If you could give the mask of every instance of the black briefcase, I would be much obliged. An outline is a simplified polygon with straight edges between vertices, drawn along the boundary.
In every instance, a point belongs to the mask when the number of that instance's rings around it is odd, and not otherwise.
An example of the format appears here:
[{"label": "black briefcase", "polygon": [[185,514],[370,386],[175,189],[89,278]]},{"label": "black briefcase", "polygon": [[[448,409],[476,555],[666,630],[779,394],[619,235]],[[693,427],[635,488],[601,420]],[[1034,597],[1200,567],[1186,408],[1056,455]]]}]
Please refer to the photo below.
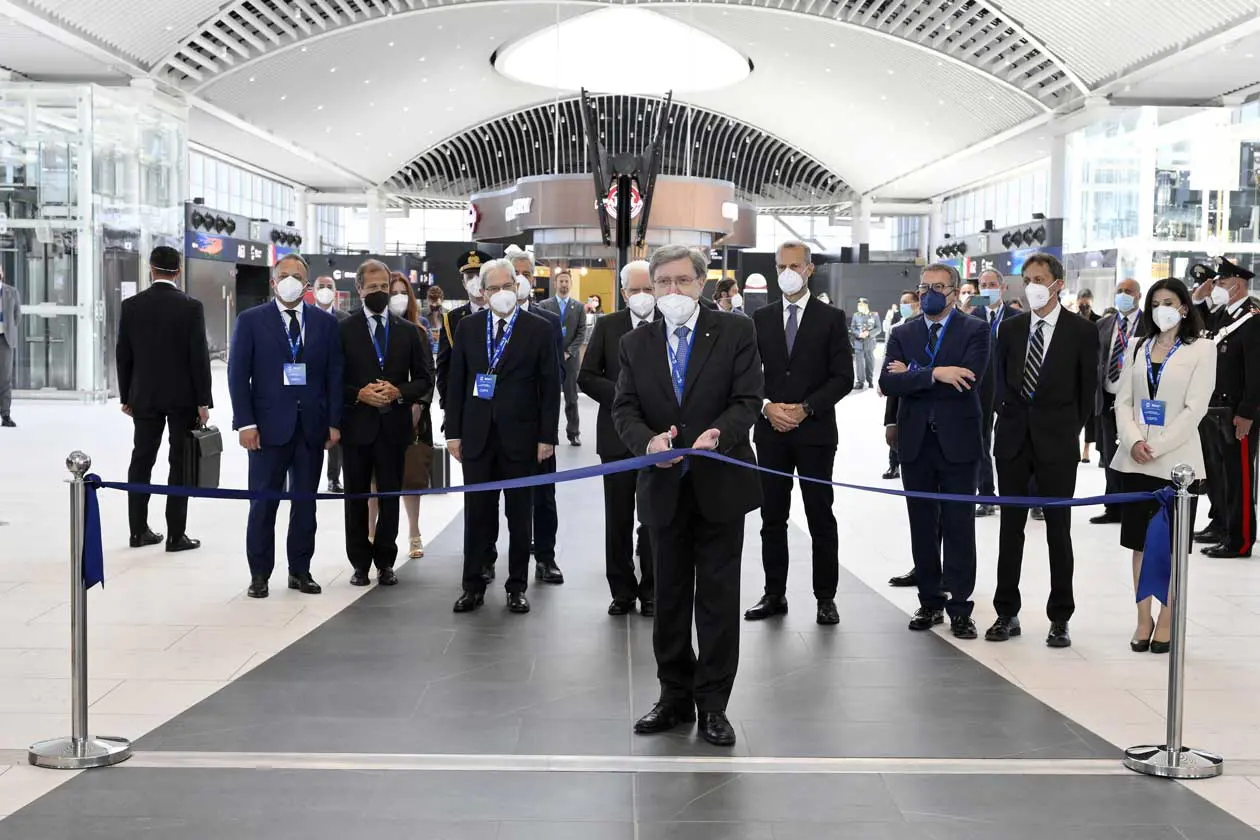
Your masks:
[{"label": "black briefcase", "polygon": [[217,427],[209,426],[192,429],[185,446],[185,481],[188,486],[200,488],[218,489],[220,480],[220,462],[223,449],[222,436]]},{"label": "black briefcase", "polygon": [[429,470],[429,489],[449,489],[451,485],[451,455],[445,443],[433,445]]}]

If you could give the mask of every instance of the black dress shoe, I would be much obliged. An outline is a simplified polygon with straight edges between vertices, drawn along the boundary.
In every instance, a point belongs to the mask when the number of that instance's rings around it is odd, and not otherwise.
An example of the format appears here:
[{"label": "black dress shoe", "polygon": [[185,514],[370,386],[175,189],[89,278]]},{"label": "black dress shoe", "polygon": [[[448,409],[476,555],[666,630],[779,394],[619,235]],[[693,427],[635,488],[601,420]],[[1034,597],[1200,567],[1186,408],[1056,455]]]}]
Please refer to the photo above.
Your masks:
[{"label": "black dress shoe", "polygon": [[640,614],[645,617],[654,617],[655,612],[654,601],[651,599],[641,599],[640,604]]},{"label": "black dress shoe", "polygon": [[393,586],[398,584],[398,578],[396,573],[393,568],[387,568],[379,571],[378,576],[378,584],[382,586]]},{"label": "black dress shoe", "polygon": [[494,565],[487,565],[481,569],[481,578],[488,583],[494,580],[496,575]]},{"label": "black dress shoe", "polygon": [[1211,545],[1215,545],[1221,543],[1225,538],[1225,534],[1223,529],[1213,524],[1211,524],[1199,531],[1193,533],[1193,542]]},{"label": "black dress shoe", "polygon": [[975,512],[975,518],[994,516],[998,511],[998,507],[996,505],[988,504],[977,504]]},{"label": "black dress shoe", "polygon": [[881,477],[885,480],[893,480],[900,477],[899,467],[891,467],[883,473]]},{"label": "black dress shoe", "polygon": [[816,623],[820,625],[836,625],[840,621],[836,604],[834,599],[819,599],[817,609]]},{"label": "black dress shoe", "polygon": [[184,536],[167,540],[165,548],[166,552],[179,552],[195,550],[201,547],[201,541]]},{"label": "black dress shoe", "polygon": [[726,747],[734,746],[736,742],[736,737],[734,729],[725,713],[721,711],[715,712],[702,712],[699,716],[698,732],[705,741],[715,746]]},{"label": "black dress shoe", "polygon": [[976,626],[974,620],[969,617],[953,617],[951,620],[951,632],[953,636],[959,639],[968,640],[976,639],[978,635]]},{"label": "black dress shoe", "polygon": [[546,562],[540,561],[536,563],[535,572],[536,579],[544,583],[553,584],[564,584],[564,577],[561,571],[554,562]]},{"label": "black dress shoe", "polygon": [[528,613],[531,609],[530,604],[523,592],[509,592],[507,595],[507,606],[510,612],[518,614]]},{"label": "black dress shoe", "polygon": [[269,594],[269,586],[267,577],[259,575],[255,575],[251,577],[251,582],[247,592],[248,597],[258,599],[268,598]]},{"label": "black dress shoe", "polygon": [[1049,632],[1046,639],[1046,646],[1053,648],[1066,648],[1071,646],[1071,640],[1068,628],[1068,622],[1064,621],[1052,622]]},{"label": "black dress shoe", "polygon": [[1248,558],[1252,555],[1250,550],[1244,551],[1237,550],[1222,544],[1203,549],[1201,552],[1204,556],[1215,558]]},{"label": "black dress shoe", "polygon": [[1089,518],[1090,524],[1112,524],[1119,523],[1123,520],[1119,512],[1107,510],[1096,516]]},{"label": "black dress shoe", "polygon": [[18,425],[12,420],[10,416],[6,415],[0,418],[0,426],[8,428],[13,428]]},{"label": "black dress shoe", "polygon": [[893,577],[889,579],[889,585],[893,587],[907,588],[910,587],[917,587],[917,577],[915,571],[913,570],[905,574]]},{"label": "black dress shoe", "polygon": [[752,607],[745,611],[744,620],[754,621],[761,620],[777,615],[782,615],[788,613],[788,603],[785,597],[765,595]]},{"label": "black dress shoe", "polygon": [[1022,629],[1018,617],[1012,616],[999,616],[995,622],[986,632],[985,637],[986,641],[997,642],[1004,642],[1012,638],[1022,635]]},{"label": "black dress shoe", "polygon": [[634,724],[633,731],[637,734],[657,734],[669,731],[682,724],[696,722],[696,711],[692,702],[659,700],[651,710]]},{"label": "black dress shoe", "polygon": [[634,607],[634,602],[614,599],[610,604],[607,611],[610,616],[621,616],[626,615],[633,611]]},{"label": "black dress shoe", "polygon": [[344,491],[342,484],[336,480],[329,480],[326,492],[334,494],[342,494]]},{"label": "black dress shoe", "polygon": [[568,438],[571,446],[579,447],[582,445],[580,435],[575,435]]},{"label": "black dress shoe", "polygon": [[455,603],[453,609],[454,612],[459,613],[471,612],[482,606],[484,602],[484,593],[478,592],[473,592],[465,590]]},{"label": "black dress shoe", "polygon": [[162,543],[164,539],[162,534],[156,533],[151,530],[146,530],[144,533],[130,536],[130,547],[134,548],[145,547]]},{"label": "black dress shoe", "polygon": [[1043,508],[1039,507],[1035,507],[1031,509],[1031,518],[1036,521],[1044,521],[1045,517]]},{"label": "black dress shoe", "polygon": [[371,582],[368,571],[366,570],[355,570],[350,580],[351,586],[362,587],[369,586]]},{"label": "black dress shoe", "polygon": [[297,590],[304,594],[322,594],[322,587],[312,579],[314,578],[308,573],[299,575],[290,574],[288,578],[288,588],[292,590]]},{"label": "black dress shoe", "polygon": [[931,628],[944,622],[944,610],[921,608],[916,611],[908,625],[910,630],[919,632],[930,630]]}]

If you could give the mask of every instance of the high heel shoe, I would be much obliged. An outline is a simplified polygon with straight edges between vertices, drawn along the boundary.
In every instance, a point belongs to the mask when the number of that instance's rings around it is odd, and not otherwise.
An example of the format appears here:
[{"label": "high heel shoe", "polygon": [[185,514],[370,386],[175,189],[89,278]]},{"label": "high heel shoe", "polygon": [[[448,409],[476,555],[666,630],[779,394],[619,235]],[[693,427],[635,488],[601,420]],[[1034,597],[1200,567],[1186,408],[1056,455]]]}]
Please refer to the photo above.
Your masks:
[{"label": "high heel shoe", "polygon": [[1171,646],[1171,640],[1165,641],[1154,640],[1153,637],[1149,645],[1149,652],[1156,654],[1166,654],[1170,652]]},{"label": "high heel shoe", "polygon": [[1152,640],[1154,633],[1154,626],[1145,638],[1135,639],[1131,639],[1130,644],[1131,651],[1137,653],[1144,653],[1152,648]]},{"label": "high heel shoe", "polygon": [[417,559],[424,556],[424,551],[421,537],[419,536],[410,539],[410,544],[409,559]]}]

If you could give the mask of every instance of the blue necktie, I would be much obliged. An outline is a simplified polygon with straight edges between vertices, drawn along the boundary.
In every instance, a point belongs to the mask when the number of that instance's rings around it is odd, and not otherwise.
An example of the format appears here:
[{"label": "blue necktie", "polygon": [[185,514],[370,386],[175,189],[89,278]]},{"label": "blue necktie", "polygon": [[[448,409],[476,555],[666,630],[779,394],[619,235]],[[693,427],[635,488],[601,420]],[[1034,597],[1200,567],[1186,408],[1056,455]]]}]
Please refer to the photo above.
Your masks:
[{"label": "blue necktie", "polygon": [[788,307],[789,316],[785,328],[785,334],[787,349],[790,356],[792,353],[798,330],[798,317],[799,305],[791,303]]},{"label": "blue necktie", "polygon": [[677,401],[681,406],[683,395],[683,386],[686,382],[680,382],[679,373],[684,376],[687,368],[689,349],[687,338],[690,331],[685,325],[674,330],[679,342],[673,360],[675,370],[672,379]]}]

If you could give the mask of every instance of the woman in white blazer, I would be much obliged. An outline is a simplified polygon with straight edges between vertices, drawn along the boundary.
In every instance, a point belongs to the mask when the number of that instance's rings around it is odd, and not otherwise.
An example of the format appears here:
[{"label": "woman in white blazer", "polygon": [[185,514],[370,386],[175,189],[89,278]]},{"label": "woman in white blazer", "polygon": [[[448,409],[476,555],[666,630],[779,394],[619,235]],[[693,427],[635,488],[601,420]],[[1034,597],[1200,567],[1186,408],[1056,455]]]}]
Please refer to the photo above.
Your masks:
[{"label": "woman in white blazer", "polygon": [[[1146,335],[1130,348],[1115,405],[1119,445],[1110,467],[1120,473],[1123,492],[1152,492],[1171,485],[1171,471],[1177,464],[1189,464],[1201,480],[1206,473],[1198,426],[1206,414],[1216,379],[1216,349],[1212,341],[1201,338],[1202,321],[1186,287],[1180,280],[1168,279],[1156,282],[1148,291],[1142,315]],[[1130,647],[1135,652],[1167,653],[1170,646],[1170,610],[1161,610],[1157,623],[1152,617],[1152,597],[1137,604],[1138,625]],[[1121,544],[1131,550],[1135,591],[1140,573],[1147,525],[1157,510],[1157,502],[1126,504],[1122,511]]]}]

